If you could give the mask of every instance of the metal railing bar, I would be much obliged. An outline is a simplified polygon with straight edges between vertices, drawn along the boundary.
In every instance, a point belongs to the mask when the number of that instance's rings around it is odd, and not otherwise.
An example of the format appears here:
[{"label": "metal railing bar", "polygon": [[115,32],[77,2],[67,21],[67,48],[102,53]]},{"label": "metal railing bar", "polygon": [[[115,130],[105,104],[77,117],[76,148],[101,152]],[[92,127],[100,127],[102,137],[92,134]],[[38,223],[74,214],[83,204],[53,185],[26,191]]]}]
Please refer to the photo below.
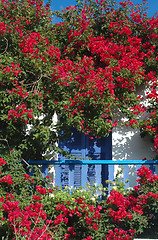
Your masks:
[{"label": "metal railing bar", "polygon": [[31,165],[53,165],[70,164],[77,164],[86,165],[91,164],[100,165],[104,164],[115,165],[135,165],[152,164],[158,164],[158,160],[63,160],[59,161],[53,160],[49,161],[43,160],[28,160],[30,161],[26,161]]}]

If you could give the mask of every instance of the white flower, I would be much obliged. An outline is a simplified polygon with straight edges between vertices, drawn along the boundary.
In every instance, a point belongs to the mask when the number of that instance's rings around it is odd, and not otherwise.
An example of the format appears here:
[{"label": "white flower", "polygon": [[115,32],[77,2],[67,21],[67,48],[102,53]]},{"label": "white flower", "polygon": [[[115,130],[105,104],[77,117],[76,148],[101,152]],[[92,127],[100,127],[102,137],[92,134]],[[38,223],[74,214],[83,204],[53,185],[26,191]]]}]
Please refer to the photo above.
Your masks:
[{"label": "white flower", "polygon": [[54,198],[54,194],[50,193],[49,196],[53,198]]},{"label": "white flower", "polygon": [[91,200],[94,201],[96,200],[95,197],[92,197]]}]

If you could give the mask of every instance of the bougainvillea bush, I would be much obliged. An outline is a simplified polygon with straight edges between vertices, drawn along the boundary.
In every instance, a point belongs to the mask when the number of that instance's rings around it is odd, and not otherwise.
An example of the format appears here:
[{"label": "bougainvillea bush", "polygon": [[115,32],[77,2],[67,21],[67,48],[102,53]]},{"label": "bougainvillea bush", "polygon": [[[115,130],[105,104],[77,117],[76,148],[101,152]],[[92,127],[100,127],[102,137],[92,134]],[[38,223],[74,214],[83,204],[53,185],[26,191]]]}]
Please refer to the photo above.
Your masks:
[{"label": "bougainvillea bush", "polygon": [[[145,167],[141,167],[137,172],[139,185],[135,186],[130,192],[122,194],[121,191],[113,190],[107,196],[107,190],[100,186],[96,187],[87,185],[87,189],[77,188],[79,189],[70,189],[66,186],[64,190],[56,186],[52,186],[51,183],[52,180],[47,177],[40,181],[35,174],[30,176],[24,166],[17,162],[15,167],[11,165],[11,155],[7,160],[0,157],[0,239],[26,239],[30,240],[37,239],[45,240],[52,239],[57,240],[61,239],[80,240],[93,240],[97,239],[104,240],[113,240],[122,239],[131,240],[136,236],[144,231],[152,221],[158,217],[158,176],[152,174],[151,170]],[[18,169],[18,166],[21,170],[16,177],[12,173],[13,169]],[[102,200],[98,198],[98,194],[103,196]],[[7,173],[10,168],[10,174]]]},{"label": "bougainvillea bush", "polygon": [[[122,123],[126,125],[139,128],[144,132],[147,132],[153,136],[155,149],[158,147],[158,136],[157,117],[158,113],[157,104],[157,43],[158,34],[157,30],[158,22],[157,17],[147,18],[145,6],[146,1],[139,5],[135,5],[129,0],[116,4],[114,0],[78,1],[75,6],[70,6],[61,12],[51,13],[49,4],[44,5],[42,0],[0,0],[0,97],[0,144],[7,146],[11,151],[17,150],[24,160],[46,159],[46,150],[53,150],[59,137],[68,133],[72,127],[94,137],[105,137],[118,124],[113,119],[116,109],[126,115],[127,121]],[[136,90],[140,85],[146,88],[145,95],[138,95]],[[53,122],[55,112],[59,118],[55,127]],[[57,23],[52,22],[55,16],[60,17],[61,22]],[[146,115],[145,121],[141,116]]]}]

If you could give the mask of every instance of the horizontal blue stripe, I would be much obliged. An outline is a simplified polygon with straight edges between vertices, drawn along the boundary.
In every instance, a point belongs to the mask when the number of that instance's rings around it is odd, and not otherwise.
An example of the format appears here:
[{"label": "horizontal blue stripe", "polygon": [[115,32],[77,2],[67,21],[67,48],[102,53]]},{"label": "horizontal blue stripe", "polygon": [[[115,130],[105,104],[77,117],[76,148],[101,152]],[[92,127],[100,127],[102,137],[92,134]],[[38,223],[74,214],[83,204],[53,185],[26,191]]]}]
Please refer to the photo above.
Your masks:
[{"label": "horizontal blue stripe", "polygon": [[49,165],[56,164],[54,165],[65,164],[78,164],[85,165],[92,164],[99,165],[103,164],[116,165],[116,164],[121,165],[128,165],[132,164],[136,165],[146,164],[158,164],[158,160],[115,160],[117,161],[113,160],[63,160],[59,161],[53,160],[55,161],[37,160],[30,160],[27,162],[31,165],[45,165],[43,164]]}]

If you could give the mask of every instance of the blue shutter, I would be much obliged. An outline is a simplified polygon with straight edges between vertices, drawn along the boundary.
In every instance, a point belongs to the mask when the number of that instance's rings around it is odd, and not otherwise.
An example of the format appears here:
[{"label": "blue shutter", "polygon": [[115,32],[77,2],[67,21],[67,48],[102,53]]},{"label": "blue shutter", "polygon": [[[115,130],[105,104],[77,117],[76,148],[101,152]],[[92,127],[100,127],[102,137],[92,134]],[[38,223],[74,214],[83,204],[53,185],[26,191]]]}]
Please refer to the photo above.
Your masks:
[{"label": "blue shutter", "polygon": [[149,168],[152,172],[152,174],[155,174],[155,165],[154,164],[150,164],[149,167]]},{"label": "blue shutter", "polygon": [[80,187],[81,185],[81,165],[77,164],[75,165],[74,166],[74,187]]},{"label": "blue shutter", "polygon": [[45,164],[44,166],[43,164],[41,170],[44,178],[45,177],[48,175],[48,164]]},{"label": "blue shutter", "polygon": [[[112,158],[112,133],[109,133],[111,134],[107,137],[106,137],[99,139],[93,138],[95,139],[90,139],[87,135],[86,138],[86,157],[90,157],[93,160],[111,160]],[[91,185],[94,182],[98,183],[96,184],[98,185],[102,184],[105,188],[107,186],[106,183],[106,179],[107,181],[109,172],[108,170],[108,165],[104,165],[88,165],[89,167],[89,181]]]},{"label": "blue shutter", "polygon": [[[85,186],[85,182],[90,183],[91,186],[94,181],[98,185],[102,183],[106,187],[106,181],[108,178],[108,165],[96,165],[90,164],[82,166],[81,164],[69,165],[60,164],[60,160],[65,160],[65,156],[59,155],[59,165],[57,165],[55,170],[56,172],[56,185],[61,185],[62,187],[66,186],[73,187]],[[109,137],[98,139],[91,139],[87,136],[78,132],[76,129],[72,129],[73,135],[69,136],[68,140],[59,143],[59,147],[64,148],[62,149],[74,155],[78,158],[98,160],[112,160],[112,134],[109,135]]]},{"label": "blue shutter", "polygon": [[[74,165],[68,165],[60,164],[60,161],[62,160],[66,160],[65,156],[59,155],[58,159],[59,161],[59,166],[58,164],[55,168],[56,173],[56,177],[59,173],[60,177],[59,175],[55,180],[55,184],[59,186],[60,184],[63,188],[64,186],[75,187],[80,187],[81,185],[81,165],[78,164]],[[73,133],[72,137],[71,134],[68,139],[65,141],[59,143],[59,147],[62,148],[63,148],[64,151],[68,151],[70,154],[75,155],[78,159],[86,157],[85,156],[85,139],[84,134],[80,134],[77,130],[73,129]]]}]

